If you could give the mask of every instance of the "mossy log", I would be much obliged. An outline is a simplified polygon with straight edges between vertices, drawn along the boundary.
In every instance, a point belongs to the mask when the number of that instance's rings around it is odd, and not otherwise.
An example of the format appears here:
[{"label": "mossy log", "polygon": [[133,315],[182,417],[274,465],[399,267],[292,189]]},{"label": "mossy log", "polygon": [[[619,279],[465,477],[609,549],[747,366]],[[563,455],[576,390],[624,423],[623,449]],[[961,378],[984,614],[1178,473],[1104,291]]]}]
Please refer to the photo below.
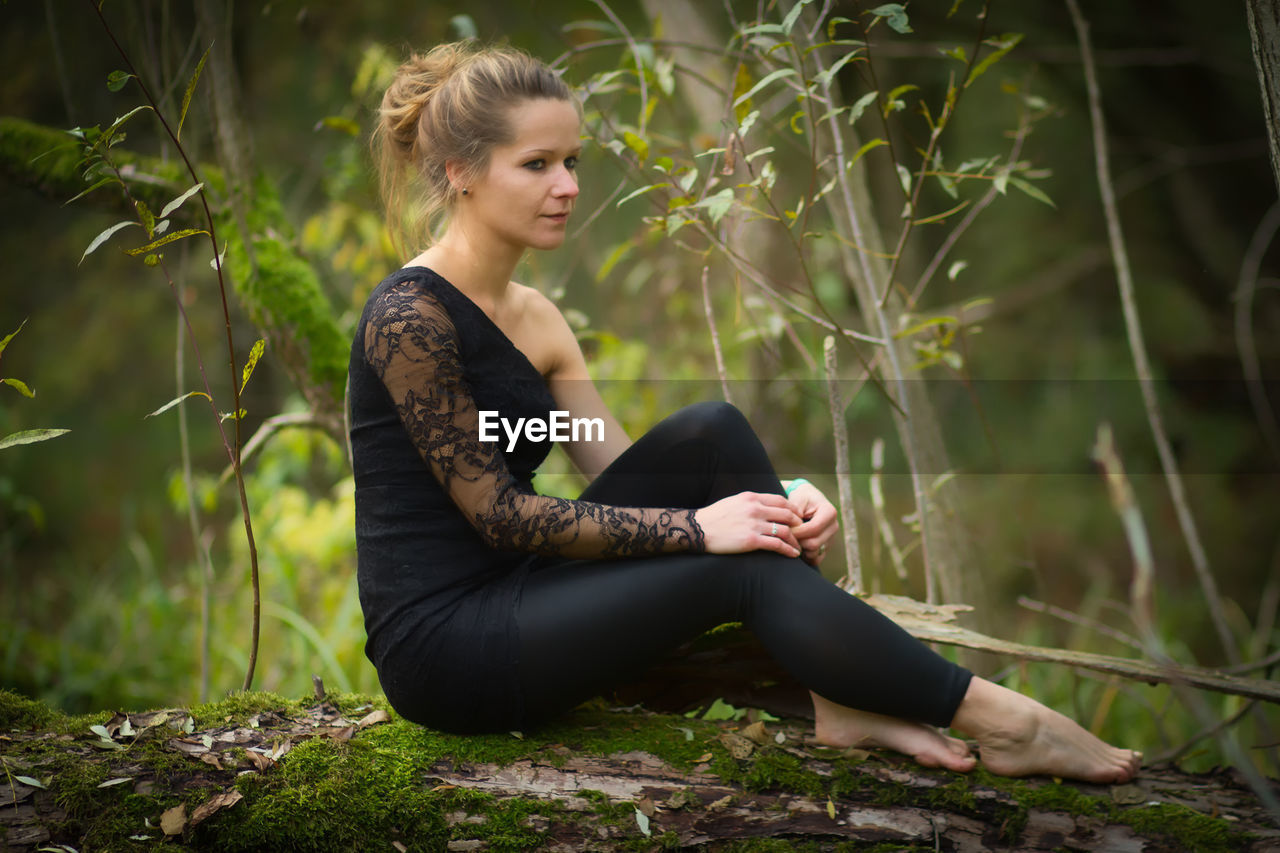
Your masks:
[{"label": "mossy log", "polygon": [[[342,404],[350,340],[337,324],[337,314],[323,290],[313,266],[298,251],[274,185],[264,177],[256,181],[243,227],[218,199],[225,198],[224,179],[217,166],[200,165],[200,178],[215,201],[211,204],[218,236],[227,245],[225,265],[239,300],[268,343],[268,354],[277,360],[308,403],[316,422],[342,441]],[[13,117],[0,117],[0,176],[52,200],[67,201],[87,188],[83,175],[81,145],[64,131]],[[193,183],[179,163],[140,155],[117,146],[111,152],[133,194],[157,212]],[[137,217],[117,187],[101,188],[77,202],[129,218]],[[204,227],[194,202],[189,202],[174,216],[186,226]]]},{"label": "mossy log", "polygon": [[378,698],[343,696],[292,702],[271,694],[247,694],[188,710],[65,717],[16,694],[0,691],[0,849],[284,851],[461,850],[997,850],[1264,851],[1280,847],[1280,832],[1231,771],[1192,775],[1169,768],[1147,768],[1134,784],[1112,787],[1003,779],[978,770],[968,775],[925,769],[899,756],[817,747],[808,741],[804,721],[722,722],[594,704],[539,732],[464,737],[441,734],[396,718]]}]

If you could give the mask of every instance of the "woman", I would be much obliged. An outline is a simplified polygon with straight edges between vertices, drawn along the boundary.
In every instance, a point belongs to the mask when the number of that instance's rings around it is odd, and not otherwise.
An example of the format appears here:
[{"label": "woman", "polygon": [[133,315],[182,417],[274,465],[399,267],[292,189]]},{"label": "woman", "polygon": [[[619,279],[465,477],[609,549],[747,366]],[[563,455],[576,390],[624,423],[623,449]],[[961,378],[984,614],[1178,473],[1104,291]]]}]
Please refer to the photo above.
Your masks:
[{"label": "woman", "polygon": [[[395,215],[411,188],[424,200],[424,219],[449,214],[443,236],[372,291],[356,330],[350,369],[360,591],[368,635],[367,650],[391,704],[407,719],[455,732],[503,731],[537,725],[718,623],[741,620],[813,695],[817,740],[834,746],[875,745],[907,753],[922,763],[967,772],[976,762],[966,743],[934,728],[950,726],[976,739],[987,768],[1006,775],[1045,773],[1101,782],[1129,780],[1138,769],[1139,754],[1106,745],[1063,716],[948,662],[814,570],[835,530],[835,509],[814,487],[800,480],[783,489],[752,429],[731,405],[705,403],[679,411],[632,444],[592,386],[578,342],[556,307],[538,292],[509,280],[524,251],[559,247],[579,189],[574,169],[581,149],[579,109],[566,85],[544,65],[517,51],[443,45],[402,65],[384,97],[377,137],[388,208]],[[574,502],[536,494],[530,479],[551,445],[522,424],[554,422],[554,411],[604,428],[569,437],[565,448],[591,484]]]}]

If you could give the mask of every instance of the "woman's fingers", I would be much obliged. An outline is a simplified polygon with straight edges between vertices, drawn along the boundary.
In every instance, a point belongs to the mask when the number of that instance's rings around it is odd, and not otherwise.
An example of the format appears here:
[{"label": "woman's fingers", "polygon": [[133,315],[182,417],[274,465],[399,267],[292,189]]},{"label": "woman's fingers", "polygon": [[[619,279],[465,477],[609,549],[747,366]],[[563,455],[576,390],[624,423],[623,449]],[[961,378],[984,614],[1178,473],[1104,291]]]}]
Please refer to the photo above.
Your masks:
[{"label": "woman's fingers", "polygon": [[792,557],[800,556],[802,552],[801,547],[787,528],[780,526],[776,534],[766,531],[759,534],[756,545],[760,549],[774,551]]}]

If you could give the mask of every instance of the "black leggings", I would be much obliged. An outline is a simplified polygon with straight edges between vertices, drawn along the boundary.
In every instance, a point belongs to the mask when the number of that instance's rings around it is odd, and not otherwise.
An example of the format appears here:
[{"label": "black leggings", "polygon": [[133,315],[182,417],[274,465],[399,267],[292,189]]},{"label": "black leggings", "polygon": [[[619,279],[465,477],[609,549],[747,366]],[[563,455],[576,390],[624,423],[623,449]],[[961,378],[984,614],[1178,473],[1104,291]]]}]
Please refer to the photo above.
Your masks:
[{"label": "black leggings", "polygon": [[[968,688],[971,673],[941,657],[864,602],[838,588],[801,560],[765,550],[733,555],[677,554],[618,560],[550,560],[531,571],[516,610],[520,640],[520,672],[528,724],[537,724],[610,687],[622,678],[661,659],[679,645],[722,623],[743,621],[776,660],[805,687],[840,705],[947,727]],[[742,491],[783,493],[782,487],[754,431],[736,408],[725,403],[702,403],[682,409],[653,428],[622,454],[582,493],[582,499],[617,505],[697,508]]]}]

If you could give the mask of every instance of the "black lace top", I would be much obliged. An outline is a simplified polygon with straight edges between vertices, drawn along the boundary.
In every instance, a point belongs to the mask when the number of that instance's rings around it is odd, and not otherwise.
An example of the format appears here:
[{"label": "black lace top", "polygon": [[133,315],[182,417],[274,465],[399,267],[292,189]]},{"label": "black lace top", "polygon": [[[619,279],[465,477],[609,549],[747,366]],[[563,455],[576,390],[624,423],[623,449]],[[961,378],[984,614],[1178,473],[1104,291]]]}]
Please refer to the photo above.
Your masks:
[{"label": "black lace top", "polygon": [[703,549],[703,537],[690,509],[620,507],[537,495],[532,486],[534,471],[550,450],[550,443],[520,439],[508,453],[505,443],[480,441],[479,412],[492,411],[511,422],[520,417],[547,419],[556,405],[541,374],[476,304],[437,274],[423,267],[409,267],[390,276],[372,291],[354,335],[350,368],[350,427],[356,488],[356,525],[360,595],[368,636],[366,650],[394,707],[413,720],[456,730],[513,727],[520,716],[514,607],[525,572],[551,557],[592,559]]}]

